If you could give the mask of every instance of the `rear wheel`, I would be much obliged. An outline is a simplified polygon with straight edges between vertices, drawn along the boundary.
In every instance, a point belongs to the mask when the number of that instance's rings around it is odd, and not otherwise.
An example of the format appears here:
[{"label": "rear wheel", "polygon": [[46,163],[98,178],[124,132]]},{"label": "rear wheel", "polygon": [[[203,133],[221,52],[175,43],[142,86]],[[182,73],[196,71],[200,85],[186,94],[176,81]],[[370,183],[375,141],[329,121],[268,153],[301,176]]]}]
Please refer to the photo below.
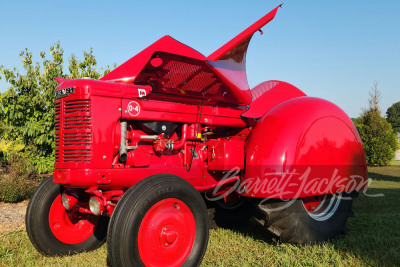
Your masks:
[{"label": "rear wheel", "polygon": [[251,217],[255,215],[256,211],[254,204],[249,200],[245,198],[239,199],[236,201],[227,203],[224,199],[214,200],[206,195],[205,200],[207,205],[210,224],[215,228],[220,227],[229,228],[241,225],[247,225]]},{"label": "rear wheel", "polygon": [[354,215],[351,208],[353,199],[356,195],[356,192],[349,194],[342,193],[311,197],[300,199],[295,199],[287,201],[275,200],[270,200],[265,203],[257,205],[264,214],[265,226],[270,232],[276,236],[283,242],[287,242],[299,244],[307,244],[316,242],[320,242],[335,238],[342,233],[346,233],[346,223],[348,218]]},{"label": "rear wheel", "polygon": [[44,180],[39,186],[32,197],[27,207],[26,220],[26,229],[31,242],[40,253],[50,256],[61,255],[68,255],[91,250],[96,249],[104,243],[107,229],[108,219],[109,218],[80,213],[73,209],[68,212],[62,204],[61,199],[63,188],[58,184],[53,183],[52,176]]},{"label": "rear wheel", "polygon": [[170,175],[156,175],[145,179],[135,185],[126,192],[118,203],[113,213],[110,223],[107,241],[108,249],[108,260],[110,265],[115,266],[198,266],[203,258],[208,242],[208,229],[207,212],[203,199],[197,190],[186,181],[178,177]]}]

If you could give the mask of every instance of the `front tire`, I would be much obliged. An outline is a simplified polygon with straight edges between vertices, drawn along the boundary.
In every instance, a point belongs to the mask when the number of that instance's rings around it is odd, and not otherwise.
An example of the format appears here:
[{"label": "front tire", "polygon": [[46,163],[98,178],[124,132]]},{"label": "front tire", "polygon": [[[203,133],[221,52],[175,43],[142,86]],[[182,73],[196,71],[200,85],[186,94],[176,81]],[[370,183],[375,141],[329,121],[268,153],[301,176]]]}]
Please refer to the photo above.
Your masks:
[{"label": "front tire", "polygon": [[34,193],[28,205],[25,219],[27,232],[30,239],[35,248],[42,254],[48,256],[56,256],[69,255],[96,249],[102,245],[105,241],[108,219],[105,217],[79,213],[73,210],[67,211],[61,203],[61,195],[64,188],[58,184],[53,183],[52,177],[47,177],[39,186]]},{"label": "front tire", "polygon": [[148,177],[132,187],[126,192],[118,203],[111,218],[107,238],[109,264],[113,266],[198,266],[202,260],[208,243],[209,231],[206,206],[199,192],[188,182],[177,176],[160,174]]}]

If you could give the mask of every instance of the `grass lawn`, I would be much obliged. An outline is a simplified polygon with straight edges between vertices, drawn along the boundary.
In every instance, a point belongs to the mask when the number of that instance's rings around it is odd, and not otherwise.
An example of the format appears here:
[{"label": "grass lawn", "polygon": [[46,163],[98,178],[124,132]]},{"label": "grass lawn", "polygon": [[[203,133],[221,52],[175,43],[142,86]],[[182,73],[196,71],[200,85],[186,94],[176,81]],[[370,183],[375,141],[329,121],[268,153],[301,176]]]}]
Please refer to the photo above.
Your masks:
[{"label": "grass lawn", "polygon": [[[209,245],[202,266],[267,266],[271,265],[280,266],[325,266],[329,265],[342,266],[400,266],[400,164],[397,160],[391,167],[379,167],[369,168],[369,176],[374,180],[367,192],[368,196],[361,193],[354,203],[353,209],[356,214],[355,218],[350,218],[348,222],[349,233],[336,240],[321,245],[299,246],[275,243],[254,223],[245,228],[238,228],[233,230],[223,229],[211,230]],[[106,245],[95,251],[62,258],[47,258],[40,255],[32,246],[24,230],[23,232],[13,232],[5,236],[0,236],[0,266],[106,266]],[[371,197],[378,194],[384,194],[380,197]]]}]

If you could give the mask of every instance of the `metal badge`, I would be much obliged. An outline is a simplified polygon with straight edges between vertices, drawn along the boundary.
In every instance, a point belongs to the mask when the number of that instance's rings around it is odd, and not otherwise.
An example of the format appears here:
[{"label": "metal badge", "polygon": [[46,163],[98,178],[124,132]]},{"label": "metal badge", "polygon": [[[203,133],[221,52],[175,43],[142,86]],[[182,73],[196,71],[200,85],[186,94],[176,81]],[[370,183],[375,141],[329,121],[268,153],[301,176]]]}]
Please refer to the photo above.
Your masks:
[{"label": "metal badge", "polygon": [[55,94],[55,98],[59,99],[60,98],[67,96],[70,94],[74,93],[75,91],[75,87],[69,87],[71,88],[67,88],[61,89],[57,91],[55,91],[54,96]]}]

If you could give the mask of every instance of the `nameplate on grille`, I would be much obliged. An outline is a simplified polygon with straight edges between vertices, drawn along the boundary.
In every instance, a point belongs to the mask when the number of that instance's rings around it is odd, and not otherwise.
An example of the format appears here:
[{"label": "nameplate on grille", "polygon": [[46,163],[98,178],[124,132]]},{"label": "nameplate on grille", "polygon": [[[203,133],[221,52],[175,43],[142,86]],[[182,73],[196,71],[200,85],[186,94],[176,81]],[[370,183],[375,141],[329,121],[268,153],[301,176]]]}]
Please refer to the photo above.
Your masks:
[{"label": "nameplate on grille", "polygon": [[55,91],[55,98],[59,99],[60,98],[67,96],[70,94],[74,93],[75,91],[75,87],[69,87],[71,88],[67,88],[61,89],[57,91]]}]

